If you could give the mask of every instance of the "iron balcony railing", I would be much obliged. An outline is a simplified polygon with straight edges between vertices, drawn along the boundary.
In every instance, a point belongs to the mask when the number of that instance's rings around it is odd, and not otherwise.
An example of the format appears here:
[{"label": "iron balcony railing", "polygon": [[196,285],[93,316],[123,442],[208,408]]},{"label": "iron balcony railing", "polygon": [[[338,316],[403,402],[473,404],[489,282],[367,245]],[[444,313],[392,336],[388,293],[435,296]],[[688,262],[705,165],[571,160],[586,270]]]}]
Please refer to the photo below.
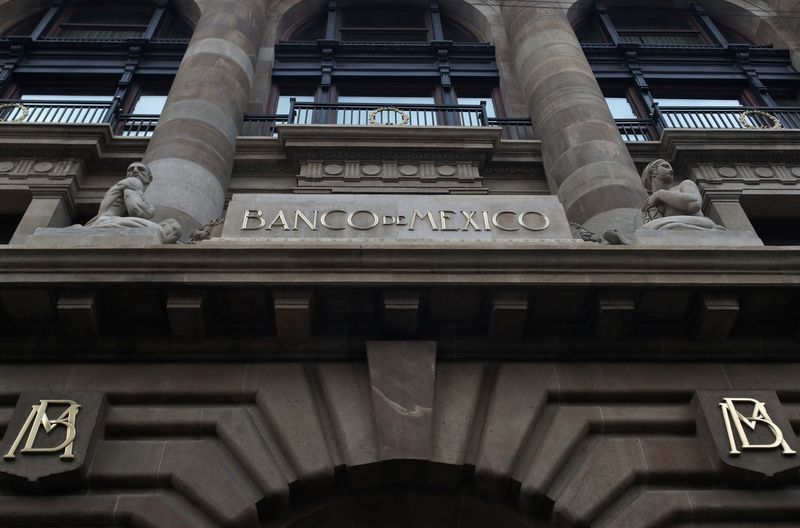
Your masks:
[{"label": "iron balcony railing", "polygon": [[[508,140],[529,140],[535,137],[529,118],[503,118],[489,117],[485,104],[477,105],[410,105],[378,106],[374,104],[304,103],[292,101],[288,114],[264,115],[246,115],[240,135],[270,137],[277,135],[277,126],[281,124],[312,124],[420,126],[465,126],[470,127],[497,126],[501,128],[501,138]],[[648,119],[618,119],[615,123],[623,140],[631,142],[657,140],[664,129],[678,128],[689,129],[800,129],[800,107],[660,107],[656,105],[652,117]],[[151,137],[159,120],[159,115],[120,114],[118,100],[11,100],[0,100],[0,123],[110,124],[117,135],[132,137]]]},{"label": "iron balcony railing", "polygon": [[117,120],[115,128],[115,133],[122,136],[133,137],[149,137],[153,135],[160,116],[158,115],[149,115],[121,114]]},{"label": "iron balcony railing", "polygon": [[727,129],[778,129],[782,128],[793,129],[800,128],[800,108],[792,107],[707,107],[703,108],[693,107],[656,107],[654,114],[654,120],[659,129],[670,128]]},{"label": "iron balcony railing", "polygon": [[55,123],[88,124],[108,123],[112,119],[115,105],[113,101],[103,100],[72,100],[66,101],[26,99],[27,100],[0,100],[0,121],[4,122],[27,123]]},{"label": "iron balcony railing", "polygon": [[296,124],[303,125],[318,124],[404,126],[464,126],[468,127],[497,126],[501,128],[503,139],[534,139],[530,118],[499,118],[489,117],[485,103],[478,105],[428,105],[344,103],[307,103],[291,100],[288,114],[278,115],[246,115],[243,123],[242,135],[258,136],[273,136],[277,134],[276,127],[281,124]]}]

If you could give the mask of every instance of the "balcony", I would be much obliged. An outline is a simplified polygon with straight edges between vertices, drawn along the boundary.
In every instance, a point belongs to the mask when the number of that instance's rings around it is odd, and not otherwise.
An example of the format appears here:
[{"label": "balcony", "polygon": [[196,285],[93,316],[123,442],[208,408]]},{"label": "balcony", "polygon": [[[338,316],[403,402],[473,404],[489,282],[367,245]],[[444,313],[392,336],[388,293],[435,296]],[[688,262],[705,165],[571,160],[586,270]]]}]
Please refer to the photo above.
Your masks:
[{"label": "balcony", "polygon": [[[245,114],[241,136],[272,137],[277,135],[277,126],[283,124],[308,125],[418,126],[429,127],[447,126],[476,127],[496,126],[501,128],[501,138],[507,140],[533,140],[534,134],[530,119],[524,117],[514,118],[499,118],[490,116],[485,105],[402,105],[377,107],[373,104],[311,103],[292,102],[288,114],[259,115]],[[657,141],[665,129],[734,130],[800,129],[800,107],[657,107],[651,118],[639,119],[617,119],[616,124],[620,134],[625,142]],[[158,122],[159,115],[119,114],[116,100],[95,100],[87,97],[80,100],[27,99],[23,100],[0,100],[0,123],[110,124],[117,136],[146,138],[152,135]]]},{"label": "balcony", "polygon": [[477,105],[441,105],[429,104],[383,106],[378,108],[375,104],[344,103],[304,103],[292,101],[288,114],[270,115],[245,115],[242,131],[243,136],[272,136],[277,134],[277,125],[284,124],[307,125],[318,124],[380,126],[451,126],[472,127],[497,126],[502,128],[502,139],[534,139],[530,118],[496,118],[489,115],[485,104]]},{"label": "balcony", "polygon": [[625,141],[647,141],[658,140],[664,129],[736,130],[757,130],[800,129],[800,108],[794,107],[656,107],[652,119],[616,119],[619,132]]},{"label": "balcony", "polygon": [[110,98],[99,98],[94,100],[90,97],[76,96],[76,99],[64,100],[55,100],[50,98],[17,100],[0,100],[0,122],[22,124],[36,123],[49,124],[111,124],[115,134],[130,137],[147,137],[151,136],[159,119],[158,115],[117,114],[118,101]]}]

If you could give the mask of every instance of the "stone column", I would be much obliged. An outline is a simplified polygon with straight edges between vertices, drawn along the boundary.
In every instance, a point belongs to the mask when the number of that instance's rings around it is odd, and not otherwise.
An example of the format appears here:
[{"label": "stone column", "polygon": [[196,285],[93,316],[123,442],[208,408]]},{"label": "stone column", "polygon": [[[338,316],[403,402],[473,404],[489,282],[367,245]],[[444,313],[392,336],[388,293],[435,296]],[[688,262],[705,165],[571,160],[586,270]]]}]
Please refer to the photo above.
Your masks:
[{"label": "stone column", "polygon": [[215,0],[207,2],[175,79],[159,123],[148,147],[144,160],[151,168],[155,179],[146,192],[146,199],[156,207],[155,221],[173,217],[182,224],[184,238],[192,230],[219,216],[223,209],[234,160],[236,141],[253,82],[254,69],[266,19],[263,0]]},{"label": "stone column", "polygon": [[518,77],[537,135],[541,139],[545,172],[552,191],[557,194],[565,208],[568,218],[599,234],[612,227],[628,233],[634,229],[633,219],[647,196],[634,164],[618,131],[596,80],[574,32],[562,9],[541,1],[501,3],[501,10],[513,53]]}]

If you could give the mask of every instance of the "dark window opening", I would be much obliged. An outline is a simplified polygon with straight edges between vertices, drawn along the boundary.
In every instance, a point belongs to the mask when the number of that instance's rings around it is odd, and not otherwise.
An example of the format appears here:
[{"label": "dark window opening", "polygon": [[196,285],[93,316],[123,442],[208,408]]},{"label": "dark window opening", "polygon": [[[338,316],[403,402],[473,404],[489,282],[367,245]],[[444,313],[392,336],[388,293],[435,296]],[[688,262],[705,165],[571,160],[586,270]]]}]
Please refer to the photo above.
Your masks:
[{"label": "dark window opening", "polygon": [[800,246],[800,218],[750,218],[751,223],[757,234],[762,241],[766,246]]},{"label": "dark window opening", "polygon": [[146,31],[155,11],[154,5],[149,3],[115,2],[84,2],[71,5],[52,30],[50,36],[57,38],[80,39],[124,39],[141,37]]},{"label": "dark window opening", "polygon": [[445,40],[451,40],[455,42],[479,42],[479,40],[472,32],[455,22],[443,17],[442,24],[443,33]]},{"label": "dark window opening", "polygon": [[608,43],[609,41],[599,21],[596,17],[591,17],[576,27],[576,35],[581,43],[595,44],[602,43]]},{"label": "dark window opening", "polygon": [[23,21],[15,25],[4,33],[5,36],[27,36],[31,34],[38,24],[44,14],[40,13]]},{"label": "dark window opening", "polygon": [[23,214],[0,214],[0,244],[8,244],[22,219]]},{"label": "dark window opening", "polygon": [[701,28],[688,11],[666,11],[662,10],[634,11],[629,10],[624,12],[616,11],[610,11],[611,19],[622,42],[664,46],[683,46],[712,45],[714,41],[707,37]]},{"label": "dark window opening", "polygon": [[325,38],[325,30],[326,22],[324,17],[317,17],[303,23],[290,32],[288,40],[293,41],[311,41]]},{"label": "dark window opening", "polygon": [[369,8],[349,9],[341,11],[341,22],[340,31],[341,39],[347,41],[429,41],[429,30],[426,18],[426,11],[412,8],[382,8]]}]

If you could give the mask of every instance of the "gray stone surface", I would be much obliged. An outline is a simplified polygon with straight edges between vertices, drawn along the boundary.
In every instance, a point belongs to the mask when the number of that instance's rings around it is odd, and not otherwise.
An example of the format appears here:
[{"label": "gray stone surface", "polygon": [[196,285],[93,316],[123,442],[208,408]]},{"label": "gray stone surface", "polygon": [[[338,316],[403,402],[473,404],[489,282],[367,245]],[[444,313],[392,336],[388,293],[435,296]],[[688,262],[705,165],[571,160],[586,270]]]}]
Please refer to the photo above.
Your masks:
[{"label": "gray stone surface", "polygon": [[564,11],[559,6],[524,4],[503,4],[501,10],[514,56],[514,62],[537,136],[542,139],[543,160],[548,181],[562,202],[570,220],[584,225],[593,232],[602,232],[613,227],[626,233],[630,228],[629,219],[605,215],[608,211],[638,208],[645,196],[629,153],[619,134],[601,91]]},{"label": "gray stone surface", "polygon": [[195,229],[218,217],[222,211],[234,161],[236,138],[249,97],[259,48],[267,17],[264,3],[258,0],[236,1],[228,0],[208,3],[201,16],[172,87],[158,126],[151,140],[145,157],[156,176],[156,184],[149,189],[147,197],[156,206],[155,219],[174,218],[181,223],[185,236]]},{"label": "gray stone surface", "polygon": [[12,244],[23,244],[30,235],[38,228],[56,228],[68,226],[71,222],[68,208],[63,198],[41,197],[34,197],[26,210],[24,215],[13,235],[9,243]]},{"label": "gray stone surface", "polygon": [[288,240],[300,242],[332,239],[344,241],[385,240],[412,242],[427,241],[450,242],[529,242],[543,240],[573,240],[563,209],[554,196],[437,196],[369,195],[367,199],[360,195],[292,195],[236,194],[228,206],[222,239],[255,241]]},{"label": "gray stone surface", "polygon": [[383,460],[404,459],[428,460],[431,454],[432,420],[436,359],[434,342],[389,341],[383,342],[371,342],[367,344],[367,351],[373,410],[378,434],[380,455]]},{"label": "gray stone surface", "polygon": [[763,247],[763,243],[754,232],[738,231],[707,231],[681,230],[659,231],[637,230],[633,236],[636,245],[655,247],[707,247],[711,248],[720,247]]},{"label": "gray stone surface", "polygon": [[141,228],[87,228],[78,226],[63,228],[39,228],[25,240],[25,245],[30,247],[53,248],[138,248],[162,244],[160,231],[155,228],[151,229]]}]

